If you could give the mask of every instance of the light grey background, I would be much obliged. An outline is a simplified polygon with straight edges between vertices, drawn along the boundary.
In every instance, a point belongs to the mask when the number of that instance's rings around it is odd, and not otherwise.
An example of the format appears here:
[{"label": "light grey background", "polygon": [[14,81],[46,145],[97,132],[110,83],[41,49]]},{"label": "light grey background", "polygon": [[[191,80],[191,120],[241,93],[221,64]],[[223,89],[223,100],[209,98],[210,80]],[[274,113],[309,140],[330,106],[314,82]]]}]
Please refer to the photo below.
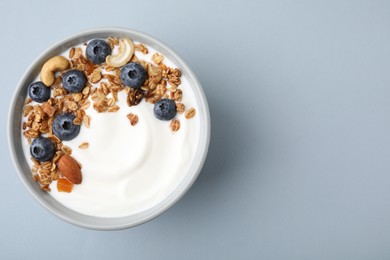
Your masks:
[{"label": "light grey background", "polygon": [[[0,135],[0,259],[44,259],[55,256],[59,259],[390,259],[390,1],[227,1],[128,1],[116,2],[94,1],[50,1],[38,3],[15,1],[0,1],[1,56]],[[6,141],[6,116],[11,95],[21,76],[31,62],[50,45],[84,29],[101,26],[124,26],[144,31],[164,41],[178,52],[198,75],[209,101],[212,119],[212,133],[209,155],[201,175],[193,187],[181,201],[154,221],[132,229],[113,232],[101,232],[81,229],[65,223],[48,213],[28,194],[11,164]]]}]

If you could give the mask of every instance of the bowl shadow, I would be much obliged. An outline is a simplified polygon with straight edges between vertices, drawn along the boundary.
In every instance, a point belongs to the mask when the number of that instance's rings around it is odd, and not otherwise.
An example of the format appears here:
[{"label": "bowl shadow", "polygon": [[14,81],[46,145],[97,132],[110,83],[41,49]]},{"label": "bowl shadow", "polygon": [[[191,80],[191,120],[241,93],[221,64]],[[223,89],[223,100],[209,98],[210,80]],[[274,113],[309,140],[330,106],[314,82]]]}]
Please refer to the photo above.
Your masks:
[{"label": "bowl shadow", "polygon": [[252,155],[245,152],[249,146],[254,145],[259,147],[259,131],[255,131],[251,125],[253,121],[247,117],[240,116],[233,106],[227,106],[228,101],[221,95],[212,96],[208,95],[208,100],[211,118],[211,132],[209,149],[206,161],[200,174],[193,186],[187,193],[173,208],[176,213],[185,215],[190,214],[204,214],[202,213],[196,213],[197,209],[201,212],[214,205],[209,199],[217,196],[221,193],[228,192],[229,188],[232,184],[245,180],[245,176],[242,176],[242,169],[248,166],[255,160],[261,160],[261,148],[258,153]]}]

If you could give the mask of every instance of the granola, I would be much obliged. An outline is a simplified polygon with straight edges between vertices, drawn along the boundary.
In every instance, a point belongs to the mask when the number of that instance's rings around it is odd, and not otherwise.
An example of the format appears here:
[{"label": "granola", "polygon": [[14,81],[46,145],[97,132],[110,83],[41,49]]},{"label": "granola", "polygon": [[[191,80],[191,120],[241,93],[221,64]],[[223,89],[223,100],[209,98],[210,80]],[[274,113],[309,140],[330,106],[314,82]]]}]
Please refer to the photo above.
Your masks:
[{"label": "granola", "polygon": [[[134,53],[129,61],[139,63],[147,73],[143,84],[138,88],[126,87],[120,78],[121,70],[110,63],[94,64],[87,57],[82,47],[71,47],[66,58],[61,56],[61,62],[65,64],[63,58],[67,61],[70,69],[76,69],[84,72],[87,82],[84,88],[79,93],[71,93],[65,89],[62,82],[64,74],[68,68],[61,71],[61,67],[52,73],[54,77],[53,84],[50,84],[51,94],[50,98],[41,104],[33,102],[31,98],[26,99],[23,111],[25,119],[22,123],[23,135],[30,145],[32,140],[40,136],[44,136],[50,139],[54,145],[54,155],[52,159],[44,162],[40,162],[32,158],[33,166],[31,170],[33,174],[33,179],[41,185],[42,190],[50,191],[50,185],[53,181],[57,181],[57,190],[71,193],[73,186],[59,170],[57,166],[58,161],[64,156],[72,155],[72,149],[64,144],[53,132],[53,122],[56,116],[62,113],[72,113],[75,117],[72,124],[79,126],[90,128],[92,117],[85,112],[91,106],[99,113],[114,113],[120,110],[118,102],[118,93],[123,91],[128,95],[126,100],[128,107],[136,106],[143,101],[153,104],[162,99],[170,99],[175,101],[178,114],[182,114],[188,119],[195,117],[195,108],[186,109],[182,102],[183,92],[180,88],[181,82],[181,69],[168,67],[164,62],[164,56],[158,52],[152,53],[150,62],[138,58],[136,53],[148,54],[149,50],[143,43],[134,44]],[[121,40],[115,37],[108,37],[106,40],[111,49],[120,48]],[[169,126],[172,132],[180,131],[180,120],[174,117]],[[139,120],[138,115],[131,113],[126,116],[130,122],[131,126],[136,126]],[[79,145],[80,150],[89,148],[89,142],[84,142]],[[81,162],[76,161],[81,170]]]},{"label": "granola", "polygon": [[196,112],[194,108],[192,108],[188,109],[185,113],[185,117],[188,119],[192,118],[194,117]]},{"label": "granola", "polygon": [[138,120],[138,116],[134,114],[131,113],[127,115],[127,116],[129,120],[131,125],[133,126],[137,124]]}]

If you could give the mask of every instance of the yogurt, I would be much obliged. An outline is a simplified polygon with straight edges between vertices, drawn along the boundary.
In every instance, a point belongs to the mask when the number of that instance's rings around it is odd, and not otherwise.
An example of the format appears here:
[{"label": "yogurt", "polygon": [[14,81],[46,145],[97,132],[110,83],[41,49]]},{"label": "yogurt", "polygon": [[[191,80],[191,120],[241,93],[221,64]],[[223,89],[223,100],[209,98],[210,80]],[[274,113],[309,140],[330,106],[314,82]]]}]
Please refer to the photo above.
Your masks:
[{"label": "yogurt", "polygon": [[[91,117],[90,127],[81,127],[80,134],[74,139],[70,141],[63,141],[63,144],[71,148],[73,157],[82,164],[82,172],[83,180],[80,185],[74,185],[71,193],[58,192],[55,181],[51,182],[49,195],[65,206],[82,214],[99,217],[120,217],[132,215],[146,210],[156,205],[167,197],[180,182],[187,172],[196,150],[199,138],[200,119],[196,116],[188,121],[183,114],[177,114],[176,118],[181,122],[180,131],[174,132],[169,128],[170,121],[160,121],[153,115],[153,105],[144,100],[136,106],[128,107],[126,102],[127,94],[122,90],[118,95],[117,105],[121,108],[115,113],[99,113],[91,106],[84,111]],[[186,76],[182,74],[180,88],[183,92],[182,103],[188,108],[198,108],[194,93]],[[33,164],[30,158],[29,145],[26,139],[22,136],[22,143],[27,162],[31,168]],[[149,54],[135,53],[139,59],[151,62],[151,57],[157,51],[148,46]],[[134,127],[130,124],[127,116],[130,112],[139,116],[138,122]],[[169,67],[177,67],[165,56],[164,63]],[[79,145],[85,142],[89,143],[88,149],[80,149]],[[59,55],[67,57],[69,50]],[[83,48],[85,54],[85,46],[75,46]]]}]

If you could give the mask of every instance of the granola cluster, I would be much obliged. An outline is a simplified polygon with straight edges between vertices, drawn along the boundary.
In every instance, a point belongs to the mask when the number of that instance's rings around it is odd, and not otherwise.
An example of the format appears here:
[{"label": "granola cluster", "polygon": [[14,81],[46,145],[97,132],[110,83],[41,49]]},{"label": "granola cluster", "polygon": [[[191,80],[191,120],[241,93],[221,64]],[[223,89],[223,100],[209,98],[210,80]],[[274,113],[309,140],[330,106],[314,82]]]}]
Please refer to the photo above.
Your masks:
[{"label": "granola cluster", "polygon": [[[43,135],[53,142],[55,149],[55,155],[50,161],[39,162],[32,157],[33,165],[32,169],[33,177],[41,186],[43,190],[50,191],[50,184],[54,181],[58,181],[57,190],[71,192],[72,184],[64,178],[58,168],[58,162],[64,155],[71,155],[72,150],[63,144],[61,140],[53,133],[52,125],[56,115],[66,112],[71,113],[75,116],[73,123],[77,125],[81,125],[88,128],[92,119],[85,111],[91,106],[99,113],[115,113],[121,108],[118,104],[118,93],[124,90],[127,95],[127,103],[129,107],[137,105],[144,100],[152,105],[161,99],[170,99],[176,102],[176,108],[179,115],[184,113],[186,120],[195,116],[195,108],[190,108],[186,110],[185,105],[181,102],[183,93],[180,88],[181,80],[181,71],[177,68],[171,68],[164,64],[164,56],[158,53],[153,54],[150,62],[138,58],[136,53],[148,54],[150,50],[143,44],[134,44],[135,52],[130,61],[138,63],[147,71],[147,77],[142,86],[138,89],[126,87],[120,79],[120,68],[112,67],[106,63],[99,65],[92,63],[84,56],[82,48],[70,48],[68,57],[70,68],[83,71],[88,81],[81,93],[70,93],[62,86],[62,77],[65,71],[55,73],[54,83],[50,86],[52,94],[48,101],[38,104],[32,104],[32,99],[27,97],[22,115],[27,118],[22,124],[23,134],[29,144],[36,138]],[[108,37],[107,42],[112,49],[117,48],[120,42],[118,38]],[[170,129],[177,132],[180,128],[180,120],[174,117],[170,124]],[[127,117],[132,127],[139,121],[138,115],[130,113]],[[79,145],[79,149],[88,149],[89,143],[84,142]],[[80,168],[81,164],[77,162]]]},{"label": "granola cluster", "polygon": [[[61,140],[57,136],[53,134],[52,125],[55,115],[59,113],[59,111],[68,109],[61,100],[62,99],[52,97],[46,102],[42,103],[42,105],[37,104],[33,106],[31,104],[32,100],[28,98],[25,103],[23,116],[27,117],[27,121],[23,122],[22,127],[24,136],[31,145],[32,140],[42,135],[46,135],[51,140],[54,145],[55,151],[54,157],[49,161],[43,162],[39,162],[32,157],[33,166],[31,170],[33,174],[33,179],[38,182],[43,190],[50,191],[49,185],[54,181],[58,180],[60,177],[60,173],[57,167],[57,163],[60,158],[65,155],[69,155],[73,152],[71,148],[63,144]],[[77,110],[76,114],[81,115],[83,110]],[[88,118],[88,116],[84,113],[84,118]],[[82,165],[79,163],[80,169]]]}]

